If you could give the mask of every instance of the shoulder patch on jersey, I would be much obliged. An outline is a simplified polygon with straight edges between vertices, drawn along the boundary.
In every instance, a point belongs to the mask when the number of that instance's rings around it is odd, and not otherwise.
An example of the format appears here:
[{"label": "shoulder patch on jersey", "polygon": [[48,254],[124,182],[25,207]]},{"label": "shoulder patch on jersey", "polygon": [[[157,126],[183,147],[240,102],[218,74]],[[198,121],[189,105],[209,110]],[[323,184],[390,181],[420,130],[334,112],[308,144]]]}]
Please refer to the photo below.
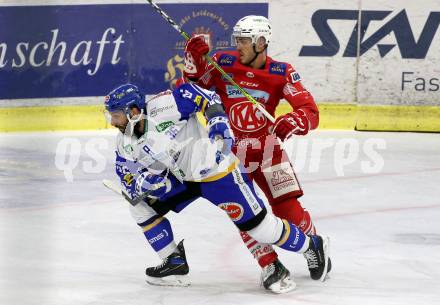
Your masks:
[{"label": "shoulder patch on jersey", "polygon": [[301,78],[298,72],[292,72],[291,74],[290,72],[291,83],[293,83],[293,84],[300,81],[301,79]]},{"label": "shoulder patch on jersey", "polygon": [[235,56],[228,54],[221,54],[217,62],[221,66],[232,66],[236,60],[237,58]]},{"label": "shoulder patch on jersey", "polygon": [[285,63],[276,62],[272,62],[269,67],[269,73],[272,74],[282,75],[284,76],[286,72],[287,66]]}]

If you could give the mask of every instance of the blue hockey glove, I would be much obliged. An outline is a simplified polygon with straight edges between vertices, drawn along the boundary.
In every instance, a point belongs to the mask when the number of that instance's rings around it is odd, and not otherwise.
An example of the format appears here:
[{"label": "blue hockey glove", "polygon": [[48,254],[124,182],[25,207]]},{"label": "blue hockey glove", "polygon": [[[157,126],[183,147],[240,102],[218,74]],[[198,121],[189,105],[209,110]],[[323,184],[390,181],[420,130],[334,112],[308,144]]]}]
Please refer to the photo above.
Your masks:
[{"label": "blue hockey glove", "polygon": [[223,145],[217,153],[217,163],[219,163],[219,159],[221,154],[228,155],[231,151],[232,147],[234,143],[234,137],[229,125],[229,121],[226,115],[222,115],[214,117],[209,120],[207,125],[208,131],[208,135],[212,142],[214,142],[219,139],[223,140]]},{"label": "blue hockey glove", "polygon": [[137,178],[135,184],[136,192],[139,196],[149,191],[149,197],[154,198],[160,198],[171,190],[171,181],[163,176],[152,174],[147,171],[143,171]]}]

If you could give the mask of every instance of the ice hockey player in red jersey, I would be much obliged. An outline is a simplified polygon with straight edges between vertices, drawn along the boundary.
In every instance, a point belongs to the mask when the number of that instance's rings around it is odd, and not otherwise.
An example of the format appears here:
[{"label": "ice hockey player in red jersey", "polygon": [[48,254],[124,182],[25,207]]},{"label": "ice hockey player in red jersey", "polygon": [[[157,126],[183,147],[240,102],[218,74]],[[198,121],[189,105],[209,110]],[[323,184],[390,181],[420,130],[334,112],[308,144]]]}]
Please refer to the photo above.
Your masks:
[{"label": "ice hockey player in red jersey", "polygon": [[[290,220],[306,234],[310,235],[317,234],[310,215],[301,205],[298,198],[304,195],[287,155],[280,145],[282,141],[294,135],[305,135],[311,130],[317,128],[319,121],[319,112],[312,95],[303,87],[299,73],[288,63],[276,61],[267,55],[267,48],[271,40],[272,31],[270,21],[265,17],[252,15],[241,18],[233,28],[232,41],[237,50],[216,52],[212,59],[273,116],[281,98],[286,100],[294,110],[277,118],[274,125],[233,85],[203,58],[209,51],[209,47],[201,36],[195,36],[188,41],[185,50],[185,59],[184,80],[196,82],[204,88],[213,88],[220,95],[236,138],[234,152],[241,160],[250,176],[259,186],[267,198],[275,215]],[[290,281],[290,273],[279,261],[276,253],[270,245],[261,244],[254,240],[246,233],[242,233],[243,240],[262,268],[262,281],[266,289],[270,290],[273,283],[281,281]],[[313,258],[305,256],[310,270],[315,263]]]}]

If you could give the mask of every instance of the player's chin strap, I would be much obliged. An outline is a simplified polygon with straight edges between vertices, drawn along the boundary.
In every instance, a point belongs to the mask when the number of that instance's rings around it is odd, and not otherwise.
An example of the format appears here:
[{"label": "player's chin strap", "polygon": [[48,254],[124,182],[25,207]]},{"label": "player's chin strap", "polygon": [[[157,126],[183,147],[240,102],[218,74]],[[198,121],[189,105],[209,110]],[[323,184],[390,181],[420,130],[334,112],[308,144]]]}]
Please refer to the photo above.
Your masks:
[{"label": "player's chin strap", "polygon": [[144,109],[141,109],[141,113],[138,115],[132,117],[134,118],[131,118],[129,113],[126,113],[126,117],[127,117],[129,124],[130,132],[131,136],[134,132],[134,129],[136,125],[139,121],[145,117],[144,113]]},{"label": "player's chin strap", "polygon": [[126,113],[126,118],[127,116],[128,121],[134,125],[137,123],[143,118],[144,114],[144,109],[141,109],[141,113],[138,115],[132,117],[134,118],[131,118],[129,113]]}]

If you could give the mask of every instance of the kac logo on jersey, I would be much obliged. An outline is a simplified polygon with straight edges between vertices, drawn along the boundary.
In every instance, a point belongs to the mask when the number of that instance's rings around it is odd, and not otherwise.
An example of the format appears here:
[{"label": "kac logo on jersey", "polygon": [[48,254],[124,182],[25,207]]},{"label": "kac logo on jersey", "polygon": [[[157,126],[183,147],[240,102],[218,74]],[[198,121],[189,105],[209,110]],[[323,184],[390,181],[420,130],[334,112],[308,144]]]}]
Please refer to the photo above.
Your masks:
[{"label": "kac logo on jersey", "polygon": [[[407,59],[422,59],[426,57],[440,23],[440,11],[430,13],[422,30],[418,39],[415,38],[405,8],[401,11],[383,25],[379,29],[365,40],[365,34],[370,22],[383,20],[390,15],[393,11],[361,11],[361,25],[360,37],[358,37],[358,28],[359,10],[336,10],[322,9],[316,11],[312,16],[311,22],[317,34],[321,41],[321,45],[304,45],[300,51],[299,56],[334,56],[339,52],[340,44],[336,33],[332,29],[329,24],[329,20],[354,20],[356,22],[342,57],[357,57],[358,51],[358,38],[360,38],[360,46],[359,55],[362,55],[376,45],[381,58],[385,57],[396,45],[398,45],[402,58]],[[384,38],[389,36],[395,37],[396,44],[380,44],[379,42]]]},{"label": "kac logo on jersey", "polygon": [[233,105],[230,110],[230,120],[232,127],[240,131],[245,132],[254,132],[260,130],[266,126],[267,120],[265,116],[251,103],[247,101],[245,101]]}]

